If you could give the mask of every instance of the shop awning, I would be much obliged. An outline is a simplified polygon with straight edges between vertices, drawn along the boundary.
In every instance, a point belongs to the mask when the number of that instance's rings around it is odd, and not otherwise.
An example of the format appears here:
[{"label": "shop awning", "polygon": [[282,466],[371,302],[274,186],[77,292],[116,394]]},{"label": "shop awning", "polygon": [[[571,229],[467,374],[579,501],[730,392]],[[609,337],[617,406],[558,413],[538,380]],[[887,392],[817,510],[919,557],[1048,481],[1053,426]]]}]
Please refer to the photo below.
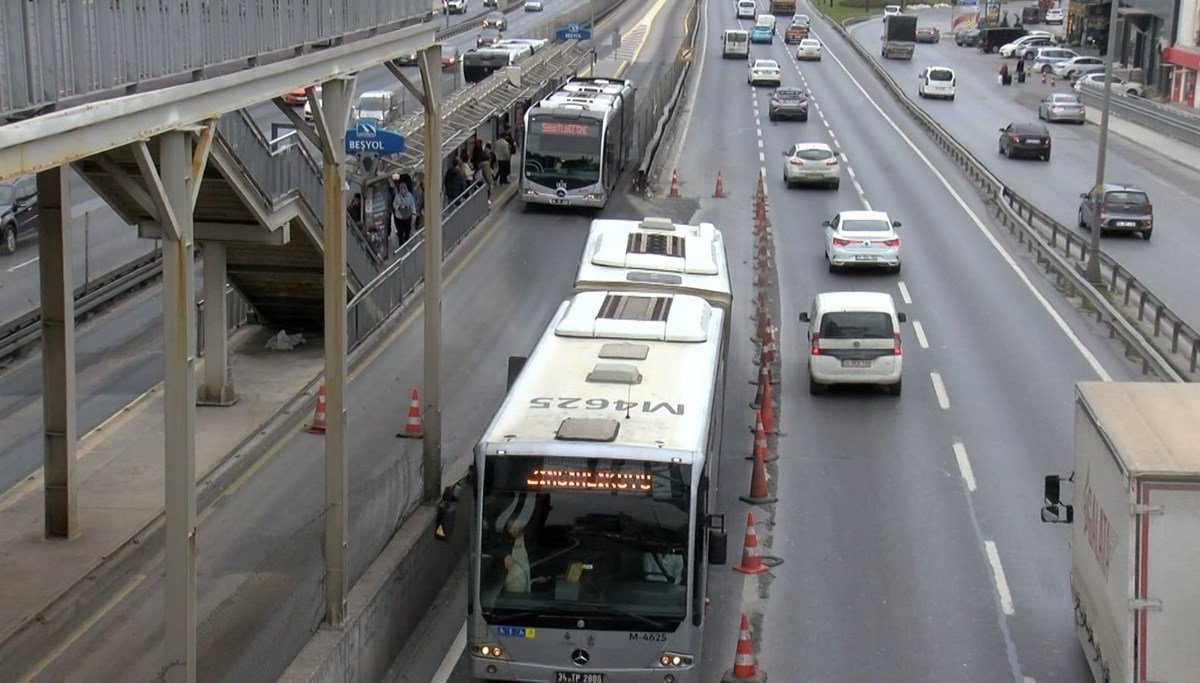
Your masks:
[{"label": "shop awning", "polygon": [[1186,68],[1193,70],[1200,71],[1200,49],[1195,48],[1175,47],[1164,48],[1162,55],[1162,60],[1169,64]]}]

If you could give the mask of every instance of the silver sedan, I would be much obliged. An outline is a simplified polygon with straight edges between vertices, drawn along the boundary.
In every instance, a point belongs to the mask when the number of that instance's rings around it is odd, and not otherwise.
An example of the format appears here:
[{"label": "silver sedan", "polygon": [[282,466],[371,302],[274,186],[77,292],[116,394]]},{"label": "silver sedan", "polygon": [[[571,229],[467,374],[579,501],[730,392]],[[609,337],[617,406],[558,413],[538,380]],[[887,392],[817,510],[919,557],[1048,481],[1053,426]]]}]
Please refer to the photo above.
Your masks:
[{"label": "silver sedan", "polygon": [[1080,124],[1086,123],[1086,108],[1077,95],[1070,93],[1051,93],[1042,100],[1039,106],[1038,117],[1049,122],[1058,121],[1068,121]]},{"label": "silver sedan", "polygon": [[845,267],[886,267],[894,274],[901,271],[900,238],[895,229],[901,225],[898,221],[892,221],[884,211],[841,211],[830,220],[823,223],[826,243],[825,254],[830,273]]}]

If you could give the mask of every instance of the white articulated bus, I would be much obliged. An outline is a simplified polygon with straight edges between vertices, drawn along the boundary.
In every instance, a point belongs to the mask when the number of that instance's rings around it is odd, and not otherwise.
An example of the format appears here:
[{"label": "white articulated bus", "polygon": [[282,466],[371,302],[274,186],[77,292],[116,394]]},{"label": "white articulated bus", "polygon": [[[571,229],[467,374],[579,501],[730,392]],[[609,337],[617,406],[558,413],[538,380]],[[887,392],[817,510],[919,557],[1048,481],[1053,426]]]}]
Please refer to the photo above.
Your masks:
[{"label": "white articulated bus", "polygon": [[718,459],[726,312],[690,295],[601,291],[578,293],[559,308],[475,451],[476,503],[472,539],[468,649],[473,677],[479,680],[627,683],[699,683],[708,564],[725,562],[724,520],[710,514],[711,466]]},{"label": "white articulated bus", "polygon": [[604,208],[630,156],[635,125],[634,84],[629,80],[579,77],[569,81],[530,108],[525,116],[524,162],[520,178],[520,199],[526,203]]}]

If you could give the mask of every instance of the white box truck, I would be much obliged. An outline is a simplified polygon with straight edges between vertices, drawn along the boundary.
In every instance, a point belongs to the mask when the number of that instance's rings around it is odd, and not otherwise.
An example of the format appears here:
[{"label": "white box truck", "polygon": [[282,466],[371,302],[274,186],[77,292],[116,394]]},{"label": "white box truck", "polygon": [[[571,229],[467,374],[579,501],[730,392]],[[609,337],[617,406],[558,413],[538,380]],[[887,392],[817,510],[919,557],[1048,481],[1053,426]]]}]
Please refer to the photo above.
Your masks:
[{"label": "white box truck", "polygon": [[[1192,384],[1088,382],[1076,385],[1074,473],[1067,480],[1055,475],[1046,477],[1041,517],[1044,522],[1072,523],[1070,576],[1078,635],[1097,683],[1191,682],[1200,680],[1200,416],[1200,386]],[[1073,504],[1064,504],[1059,489],[1067,481],[1073,488]]]}]

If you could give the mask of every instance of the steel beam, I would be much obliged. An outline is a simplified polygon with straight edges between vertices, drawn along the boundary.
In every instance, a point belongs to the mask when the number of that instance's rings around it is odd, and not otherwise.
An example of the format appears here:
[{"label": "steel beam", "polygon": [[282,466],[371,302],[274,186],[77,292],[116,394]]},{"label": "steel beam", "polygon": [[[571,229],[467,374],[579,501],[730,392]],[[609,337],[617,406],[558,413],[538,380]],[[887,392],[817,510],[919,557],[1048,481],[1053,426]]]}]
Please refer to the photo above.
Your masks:
[{"label": "steel beam", "polygon": [[[200,222],[193,221],[193,239],[197,242],[227,242],[281,246],[290,242],[290,223],[286,222],[274,229],[266,229],[258,224],[247,224]],[[142,221],[137,224],[139,238],[163,240],[163,232],[160,225],[154,221]]]},{"label": "steel beam", "polygon": [[[129,195],[147,215],[157,215],[156,205],[150,194],[140,182],[115,163],[107,154],[101,153],[96,155],[92,159],[103,171],[107,173],[120,189]],[[77,169],[82,177],[88,177],[77,164]],[[97,194],[103,196],[102,192],[97,189]]]},{"label": "steel beam", "polygon": [[46,538],[70,538],[75,530],[77,500],[74,476],[77,441],[75,384],[76,379],[74,309],[70,231],[71,221],[68,174],[60,166],[37,174],[40,228],[38,240],[41,298],[44,458],[44,534]]},{"label": "steel beam", "polygon": [[[291,106],[285,103],[281,97],[272,98],[272,102],[278,108],[295,128],[298,134],[309,140],[309,142],[319,149],[321,145],[320,138],[316,132],[302,116],[296,113],[295,109]],[[312,89],[306,89],[306,95],[312,92]]]},{"label": "steel beam", "polygon": [[216,131],[216,120],[207,122],[197,133],[195,148],[192,161],[192,190],[190,208],[194,211],[199,195]]},{"label": "steel beam", "polygon": [[218,241],[207,241],[202,243],[204,300],[202,321],[204,336],[204,368],[202,382],[198,396],[198,404],[206,406],[232,406],[238,399],[231,382],[229,360],[228,309],[225,291],[227,275],[226,243]]},{"label": "steel beam", "polygon": [[[425,405],[423,413],[423,499],[427,504],[440,500],[442,485],[440,379],[442,268],[442,154],[424,154],[425,205],[424,270],[424,381]],[[437,46],[432,46],[420,52],[419,63],[426,106],[424,110],[424,140],[427,149],[440,150],[442,145],[441,49]]]},{"label": "steel beam", "polygon": [[[159,222],[163,226],[167,238],[176,241],[182,241],[182,230],[175,214],[175,210],[168,198],[164,183],[155,165],[147,143],[143,141],[136,141],[131,146],[131,150],[141,172],[155,208],[155,214]],[[179,206],[188,209],[189,215],[191,204],[189,195],[188,200]],[[187,133],[175,132],[168,135],[173,136],[177,133],[182,135]],[[190,173],[191,161],[189,157],[188,164]]]},{"label": "steel beam", "polygon": [[166,582],[164,680],[168,683],[196,683],[196,586],[195,559],[196,547],[195,374],[195,304],[194,251],[191,203],[194,179],[190,177],[192,169],[192,134],[176,130],[159,137],[162,188],[165,193],[155,201],[166,206],[176,218],[177,233],[166,232],[163,242],[164,354],[166,559]]},{"label": "steel beam", "polygon": [[393,61],[385,61],[384,65],[394,77],[396,77],[402,84],[415,98],[420,105],[424,108],[425,99],[423,89],[415,84]]},{"label": "steel beam", "polygon": [[375,66],[399,54],[408,53],[435,42],[436,22],[428,22],[339,45],[283,61],[201,81],[92,103],[0,126],[0,180],[43,170],[119,147],[188,125],[216,118],[226,113],[249,107],[271,97],[288,91]]},{"label": "steel beam", "polygon": [[324,541],[326,621],[331,627],[342,627],[346,618],[348,582],[348,481],[345,396],[347,381],[347,311],[346,214],[344,197],[345,169],[344,139],[354,87],[354,79],[339,78],[323,83],[321,102],[314,101],[311,108],[322,136],[324,208],[323,213],[325,385],[327,404],[324,469],[325,520]]}]

